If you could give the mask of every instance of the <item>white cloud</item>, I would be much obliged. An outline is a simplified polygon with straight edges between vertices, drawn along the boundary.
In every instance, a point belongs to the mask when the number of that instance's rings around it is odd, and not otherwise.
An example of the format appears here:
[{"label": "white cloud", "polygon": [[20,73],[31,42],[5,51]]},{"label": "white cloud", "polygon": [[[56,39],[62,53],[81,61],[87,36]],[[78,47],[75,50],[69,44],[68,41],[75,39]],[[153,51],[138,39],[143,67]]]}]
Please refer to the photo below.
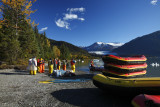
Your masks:
[{"label": "white cloud", "polygon": [[43,27],[45,28],[42,28],[38,31],[42,32],[48,29],[48,27]]},{"label": "white cloud", "polygon": [[78,20],[84,21],[86,19],[82,18],[78,18]]},{"label": "white cloud", "polygon": [[66,20],[73,19],[77,19],[79,17],[75,14],[65,14],[65,17],[62,19]]},{"label": "white cloud", "polygon": [[[66,13],[62,14],[65,16],[62,18],[60,18],[57,20],[55,22],[58,27],[67,28],[65,29],[70,29],[71,30],[69,26],[70,26],[70,22],[73,20],[77,20],[84,21],[85,19],[81,17],[78,16],[78,13],[76,15],[76,12],[80,12],[79,13],[79,14],[84,12],[85,10],[86,9],[82,7],[80,8],[68,8]],[[74,13],[75,14],[72,13],[73,11]]]},{"label": "white cloud", "polygon": [[66,21],[67,20],[79,20],[84,21],[86,19],[82,18],[79,18],[78,15],[74,14],[65,14],[65,17],[62,18]]},{"label": "white cloud", "polygon": [[71,12],[69,13],[76,12],[84,12],[85,10],[86,9],[82,7],[80,8],[68,8],[67,11]]},{"label": "white cloud", "polygon": [[158,0],[152,0],[151,3],[152,5],[156,5]]},{"label": "white cloud", "polygon": [[67,22],[63,20],[59,19],[56,21],[55,22],[58,27],[62,27],[63,29],[63,27],[67,29],[71,29],[69,27],[70,24]]}]

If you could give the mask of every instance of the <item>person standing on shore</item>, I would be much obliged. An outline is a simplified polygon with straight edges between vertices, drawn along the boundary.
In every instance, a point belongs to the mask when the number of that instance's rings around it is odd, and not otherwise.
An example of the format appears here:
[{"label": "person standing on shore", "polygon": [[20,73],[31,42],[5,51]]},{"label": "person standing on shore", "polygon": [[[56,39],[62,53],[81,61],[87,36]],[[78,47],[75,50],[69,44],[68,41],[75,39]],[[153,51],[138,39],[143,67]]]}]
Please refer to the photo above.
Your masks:
[{"label": "person standing on shore", "polygon": [[48,62],[49,72],[49,74],[51,74],[53,73],[53,62],[51,58],[50,59]]},{"label": "person standing on shore", "polygon": [[72,59],[71,62],[71,68],[74,73],[75,71],[75,60]]},{"label": "person standing on shore", "polygon": [[42,73],[42,65],[43,67],[42,62],[42,58],[40,58],[39,65],[39,70],[40,68],[39,72]]},{"label": "person standing on shore", "polygon": [[45,64],[44,66],[44,61],[41,57],[39,64],[40,64],[40,73],[44,73],[44,72],[45,66],[44,68]]},{"label": "person standing on shore", "polygon": [[40,72],[40,59],[38,59],[37,62],[37,71]]},{"label": "person standing on shore", "polygon": [[45,71],[45,62],[43,58],[42,60],[42,73],[46,72]]},{"label": "person standing on shore", "polygon": [[59,60],[58,58],[57,65],[57,69],[60,70],[61,64],[60,58]]},{"label": "person standing on shore", "polygon": [[31,75],[36,75],[37,69],[37,61],[35,56],[32,60]]},{"label": "person standing on shore", "polygon": [[63,70],[66,71],[66,60],[63,60]]},{"label": "person standing on shore", "polygon": [[33,73],[31,70],[32,64],[32,59],[31,57],[28,61],[28,65],[27,70],[29,70],[31,76]]},{"label": "person standing on shore", "polygon": [[53,66],[54,64],[54,70],[57,70],[57,61],[54,57]]},{"label": "person standing on shore", "polygon": [[92,59],[91,62],[91,67],[94,67],[94,63]]}]

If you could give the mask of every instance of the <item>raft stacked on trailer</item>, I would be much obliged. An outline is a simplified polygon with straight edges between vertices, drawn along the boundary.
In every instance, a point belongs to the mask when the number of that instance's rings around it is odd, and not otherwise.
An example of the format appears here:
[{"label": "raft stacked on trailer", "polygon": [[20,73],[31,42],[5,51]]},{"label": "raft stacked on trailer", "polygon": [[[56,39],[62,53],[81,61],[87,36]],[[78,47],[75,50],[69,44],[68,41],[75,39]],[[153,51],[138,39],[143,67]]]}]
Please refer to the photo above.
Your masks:
[{"label": "raft stacked on trailer", "polygon": [[143,55],[139,56],[127,57],[121,57],[113,55],[106,55],[102,57],[102,59],[104,62],[105,63],[113,63],[118,64],[122,65],[120,64],[124,65],[127,64],[125,65],[134,64],[142,64],[146,62],[147,58]]},{"label": "raft stacked on trailer", "polygon": [[129,77],[135,77],[145,75],[146,73],[147,64],[146,63],[147,58],[144,55],[140,56],[126,57],[122,57],[111,55],[106,55],[102,57],[102,59],[104,62],[104,66],[105,70],[103,72],[104,75],[108,76],[119,77],[123,77],[121,78],[126,77],[124,78]]}]

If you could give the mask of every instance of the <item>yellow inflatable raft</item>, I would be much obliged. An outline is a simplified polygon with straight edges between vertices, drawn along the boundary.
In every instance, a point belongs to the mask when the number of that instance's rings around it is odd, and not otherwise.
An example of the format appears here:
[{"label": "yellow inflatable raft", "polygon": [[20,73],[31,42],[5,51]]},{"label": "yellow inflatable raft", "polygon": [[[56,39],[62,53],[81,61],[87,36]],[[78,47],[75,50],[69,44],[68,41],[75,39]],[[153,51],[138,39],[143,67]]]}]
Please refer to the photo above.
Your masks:
[{"label": "yellow inflatable raft", "polygon": [[160,77],[141,78],[129,78],[131,79],[118,78],[105,76],[101,74],[98,74],[93,77],[93,81],[94,85],[101,89],[104,89],[102,90],[116,93],[118,93],[116,92],[124,94],[128,92],[131,93],[142,93],[140,94],[145,93],[150,93],[155,94],[153,93],[157,94],[159,93],[160,95]]}]

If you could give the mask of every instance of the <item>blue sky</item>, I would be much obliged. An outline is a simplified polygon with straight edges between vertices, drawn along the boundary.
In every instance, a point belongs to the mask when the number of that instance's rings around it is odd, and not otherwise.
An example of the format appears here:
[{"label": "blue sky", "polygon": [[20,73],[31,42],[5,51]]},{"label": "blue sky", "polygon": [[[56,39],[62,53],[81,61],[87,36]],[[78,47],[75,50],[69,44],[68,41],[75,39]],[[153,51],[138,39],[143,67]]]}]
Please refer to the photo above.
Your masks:
[{"label": "blue sky", "polygon": [[32,9],[38,9],[35,13],[31,15],[32,20],[35,20],[36,23],[39,23],[38,28],[40,33],[46,32],[47,37],[59,41],[65,41],[73,44],[77,46],[86,46],[90,45],[95,42],[120,42],[124,43],[128,42],[136,37],[151,33],[155,31],[160,30],[160,0],[38,0],[33,4]]}]

